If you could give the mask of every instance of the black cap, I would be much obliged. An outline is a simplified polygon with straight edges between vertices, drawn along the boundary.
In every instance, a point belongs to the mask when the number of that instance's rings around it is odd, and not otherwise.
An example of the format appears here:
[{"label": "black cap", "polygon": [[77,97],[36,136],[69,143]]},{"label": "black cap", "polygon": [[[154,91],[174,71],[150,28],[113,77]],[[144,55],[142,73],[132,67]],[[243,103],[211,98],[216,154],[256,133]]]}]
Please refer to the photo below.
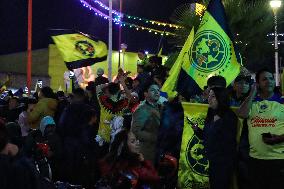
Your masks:
[{"label": "black cap", "polygon": [[239,75],[238,75],[235,80],[234,82],[236,82],[243,81],[241,80],[248,82],[249,84],[251,80],[251,76]]}]

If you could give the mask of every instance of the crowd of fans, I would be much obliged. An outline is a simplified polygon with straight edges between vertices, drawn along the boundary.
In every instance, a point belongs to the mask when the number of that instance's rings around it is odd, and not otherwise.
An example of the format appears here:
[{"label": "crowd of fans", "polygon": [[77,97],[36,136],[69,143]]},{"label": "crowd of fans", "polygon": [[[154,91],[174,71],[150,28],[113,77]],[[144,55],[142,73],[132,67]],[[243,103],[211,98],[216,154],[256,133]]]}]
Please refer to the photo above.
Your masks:
[{"label": "crowd of fans", "polygon": [[[180,95],[168,102],[167,94],[159,91],[167,77],[167,69],[163,67],[161,58],[156,56],[148,58],[141,55],[141,63],[137,67],[137,75],[134,79],[128,76],[128,72],[120,70],[114,82],[110,82],[104,77],[102,68],[97,70],[98,76],[94,81],[89,82],[85,90],[80,88],[74,88],[71,94],[66,94],[62,91],[55,92],[49,87],[43,87],[31,97],[16,96],[11,93],[1,100],[0,117],[0,185],[2,189],[23,188],[118,188],[176,188],[177,182],[178,162],[183,129],[183,110],[181,104],[184,99]],[[226,81],[222,76],[214,76],[208,79],[207,86],[201,94],[193,94],[190,102],[210,104],[205,121],[205,126],[202,130],[197,124],[191,125],[196,134],[203,142],[209,162],[209,180],[211,189],[228,189],[232,183],[233,174],[237,173],[239,189],[269,188],[278,189],[284,188],[283,182],[284,174],[284,126],[283,99],[280,92],[274,90],[275,86],[273,75],[267,70],[260,70],[256,76],[256,84],[252,84],[250,76],[238,76],[231,87],[227,88]],[[244,118],[240,141],[236,141],[238,117]],[[240,107],[235,114],[229,107],[234,106]],[[266,118],[262,118],[261,113],[268,111]],[[265,124],[269,126],[254,124]]]}]

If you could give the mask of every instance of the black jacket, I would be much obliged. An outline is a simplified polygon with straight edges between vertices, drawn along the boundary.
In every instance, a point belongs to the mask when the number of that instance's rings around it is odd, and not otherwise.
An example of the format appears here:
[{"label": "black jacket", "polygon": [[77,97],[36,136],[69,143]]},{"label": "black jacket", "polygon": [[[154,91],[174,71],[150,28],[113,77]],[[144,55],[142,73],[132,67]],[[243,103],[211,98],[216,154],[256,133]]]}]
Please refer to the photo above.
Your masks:
[{"label": "black jacket", "polygon": [[210,120],[206,122],[204,128],[203,132],[203,136],[204,144],[207,156],[210,162],[211,161],[227,161],[233,160],[236,158],[237,150],[237,141],[236,143],[237,129],[238,119],[234,112],[230,110],[231,111],[226,111],[222,117],[218,120],[214,122],[214,120]]},{"label": "black jacket", "polygon": [[27,158],[23,156],[12,157],[5,155],[0,155],[0,185],[1,189],[19,189],[17,188],[26,189],[40,189],[40,178],[38,173],[33,163]]}]

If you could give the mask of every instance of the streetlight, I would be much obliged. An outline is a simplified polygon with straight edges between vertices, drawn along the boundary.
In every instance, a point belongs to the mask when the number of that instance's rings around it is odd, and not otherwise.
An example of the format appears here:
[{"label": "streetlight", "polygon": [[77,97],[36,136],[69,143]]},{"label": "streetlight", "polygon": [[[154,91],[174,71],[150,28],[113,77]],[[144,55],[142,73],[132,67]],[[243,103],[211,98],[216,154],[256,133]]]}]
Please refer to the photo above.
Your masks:
[{"label": "streetlight", "polygon": [[281,1],[279,0],[272,0],[271,2],[270,0],[270,5],[273,10],[274,16],[274,35],[275,39],[274,41],[275,57],[275,64],[276,86],[279,86],[280,84],[279,70],[278,55],[278,40],[277,23],[277,11],[280,7],[281,5]]}]

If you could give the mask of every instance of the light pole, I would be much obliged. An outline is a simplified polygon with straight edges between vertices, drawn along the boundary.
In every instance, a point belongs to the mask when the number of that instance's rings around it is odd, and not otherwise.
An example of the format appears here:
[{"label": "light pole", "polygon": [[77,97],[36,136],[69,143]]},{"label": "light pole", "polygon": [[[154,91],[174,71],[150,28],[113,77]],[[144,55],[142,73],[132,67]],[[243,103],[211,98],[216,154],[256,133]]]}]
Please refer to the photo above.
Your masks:
[{"label": "light pole", "polygon": [[270,5],[273,10],[274,16],[274,41],[275,57],[275,74],[276,86],[279,86],[280,84],[279,70],[278,53],[278,40],[277,23],[277,13],[278,7],[279,9],[281,5],[281,1],[279,0],[272,0],[271,2],[270,0]]},{"label": "light pole", "polygon": [[28,93],[30,96],[31,92],[31,87],[32,77],[31,79],[32,71],[32,0],[28,0],[28,32],[28,37],[27,54],[27,83]]},{"label": "light pole", "polygon": [[109,33],[108,40],[108,79],[111,83],[112,79],[112,0],[109,0],[109,26],[108,35]]},{"label": "light pole", "polygon": [[125,67],[125,52],[127,48],[127,44],[123,43],[122,43],[120,47],[123,54],[122,57],[123,55],[122,64],[122,68],[124,71]]},{"label": "light pole", "polygon": [[119,57],[118,62],[118,68],[119,68],[121,67],[120,62],[121,64],[120,59],[120,52],[121,48],[120,50],[121,45],[122,27],[122,21],[123,17],[122,10],[122,4],[123,6],[122,2],[123,4],[122,0],[120,0],[120,7],[119,5],[120,14],[119,21],[120,19],[119,28],[119,33],[118,48]]}]

